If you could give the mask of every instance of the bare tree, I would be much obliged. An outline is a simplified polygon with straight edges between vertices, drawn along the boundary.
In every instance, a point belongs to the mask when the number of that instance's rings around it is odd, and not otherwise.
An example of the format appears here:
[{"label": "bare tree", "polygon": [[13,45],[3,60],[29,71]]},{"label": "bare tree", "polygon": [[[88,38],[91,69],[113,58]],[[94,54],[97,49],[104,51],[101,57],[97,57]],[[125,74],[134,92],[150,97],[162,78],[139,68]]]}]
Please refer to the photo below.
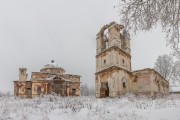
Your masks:
[{"label": "bare tree", "polygon": [[140,30],[144,30],[146,31],[151,29],[157,25],[159,22],[161,25],[164,33],[165,32],[167,36],[167,45],[170,45],[174,51],[175,54],[180,56],[180,50],[178,44],[179,44],[180,34],[179,25],[180,27],[180,0],[120,0],[118,7],[119,9],[120,15],[122,19],[123,24],[124,24],[127,30],[134,30],[135,33]]},{"label": "bare tree", "polygon": [[159,56],[156,61],[155,63],[155,67],[154,67],[156,71],[158,71],[162,76],[168,80],[170,80],[174,74],[175,69],[175,65],[173,61],[173,58],[171,56],[167,55],[161,55],[163,56]]},{"label": "bare tree", "polygon": [[179,83],[180,86],[180,61],[176,61],[173,68],[173,71],[171,77],[172,75],[171,79],[173,80],[172,83],[173,86],[177,86],[176,82]]}]

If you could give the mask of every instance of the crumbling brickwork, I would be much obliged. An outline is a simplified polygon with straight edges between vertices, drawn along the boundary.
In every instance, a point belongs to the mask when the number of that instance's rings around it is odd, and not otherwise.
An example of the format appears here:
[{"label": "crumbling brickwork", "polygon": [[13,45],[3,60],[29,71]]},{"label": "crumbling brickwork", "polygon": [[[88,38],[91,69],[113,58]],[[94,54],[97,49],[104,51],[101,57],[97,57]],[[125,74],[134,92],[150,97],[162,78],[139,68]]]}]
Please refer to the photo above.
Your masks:
[{"label": "crumbling brickwork", "polygon": [[53,93],[56,93],[57,95],[66,96],[80,96],[80,77],[79,75],[65,74],[65,70],[58,65],[53,62],[55,61],[52,61],[52,63],[46,65],[39,71],[41,72],[32,72],[31,79],[29,80],[27,79],[27,75],[26,73],[27,69],[25,68],[20,68],[19,71],[19,80],[14,81],[14,95],[17,96],[24,98],[31,98],[46,95]]},{"label": "crumbling brickwork", "polygon": [[[123,25],[120,25],[115,22],[111,22],[110,24],[103,26],[99,33],[98,32],[97,37],[96,64],[96,97],[105,97],[109,96],[113,97],[122,95],[123,94],[128,92],[137,93],[142,93],[147,94],[154,95],[158,93],[164,94],[168,94],[169,92],[169,84],[159,73],[152,69],[146,69],[132,72],[131,67],[131,56],[130,41],[130,37],[127,31],[125,30]],[[158,83],[154,82],[158,80]]]}]

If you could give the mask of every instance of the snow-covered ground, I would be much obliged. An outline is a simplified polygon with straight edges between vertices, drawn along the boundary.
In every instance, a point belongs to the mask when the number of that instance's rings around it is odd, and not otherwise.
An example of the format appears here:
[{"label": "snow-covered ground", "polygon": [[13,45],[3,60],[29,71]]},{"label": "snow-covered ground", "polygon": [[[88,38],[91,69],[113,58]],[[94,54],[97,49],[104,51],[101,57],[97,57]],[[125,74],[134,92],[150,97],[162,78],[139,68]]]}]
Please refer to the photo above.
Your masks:
[{"label": "snow-covered ground", "polygon": [[115,98],[97,99],[94,97],[68,97],[64,98],[55,96],[47,96],[43,98],[27,99],[22,99],[11,97],[0,97],[0,120],[58,120],[180,120],[180,95],[171,95],[161,98],[157,98],[153,100],[149,98],[143,96],[137,97],[131,94],[130,95],[126,95],[120,98]]}]

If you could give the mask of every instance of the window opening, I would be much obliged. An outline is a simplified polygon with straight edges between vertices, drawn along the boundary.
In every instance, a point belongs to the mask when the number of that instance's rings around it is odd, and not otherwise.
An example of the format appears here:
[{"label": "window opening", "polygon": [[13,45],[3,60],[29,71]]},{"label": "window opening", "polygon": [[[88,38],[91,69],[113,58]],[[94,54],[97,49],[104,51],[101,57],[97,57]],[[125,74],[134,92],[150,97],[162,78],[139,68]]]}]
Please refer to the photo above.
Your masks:
[{"label": "window opening", "polygon": [[106,64],[106,60],[104,60],[104,64]]},{"label": "window opening", "polygon": [[126,88],[126,85],[124,81],[123,84],[123,88]]}]

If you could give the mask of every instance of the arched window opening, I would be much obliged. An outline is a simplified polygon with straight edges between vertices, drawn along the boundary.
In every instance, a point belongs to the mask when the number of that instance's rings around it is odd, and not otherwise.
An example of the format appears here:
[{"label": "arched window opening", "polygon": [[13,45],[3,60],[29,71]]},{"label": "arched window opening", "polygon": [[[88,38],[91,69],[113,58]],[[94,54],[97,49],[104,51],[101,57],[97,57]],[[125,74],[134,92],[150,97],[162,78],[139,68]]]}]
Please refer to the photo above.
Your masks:
[{"label": "arched window opening", "polygon": [[101,40],[101,51],[103,51],[107,49],[108,49],[108,43],[109,39],[108,41],[109,37],[109,33],[107,27],[103,32]]},{"label": "arched window opening", "polygon": [[124,81],[123,84],[123,88],[126,88],[126,85]]},{"label": "arched window opening", "polygon": [[124,64],[125,62],[123,58],[122,62],[124,66]]},{"label": "arched window opening", "polygon": [[106,64],[106,60],[104,60],[104,64]]},{"label": "arched window opening", "polygon": [[122,79],[122,85],[123,89],[126,89],[127,87],[127,80],[124,76]]}]

